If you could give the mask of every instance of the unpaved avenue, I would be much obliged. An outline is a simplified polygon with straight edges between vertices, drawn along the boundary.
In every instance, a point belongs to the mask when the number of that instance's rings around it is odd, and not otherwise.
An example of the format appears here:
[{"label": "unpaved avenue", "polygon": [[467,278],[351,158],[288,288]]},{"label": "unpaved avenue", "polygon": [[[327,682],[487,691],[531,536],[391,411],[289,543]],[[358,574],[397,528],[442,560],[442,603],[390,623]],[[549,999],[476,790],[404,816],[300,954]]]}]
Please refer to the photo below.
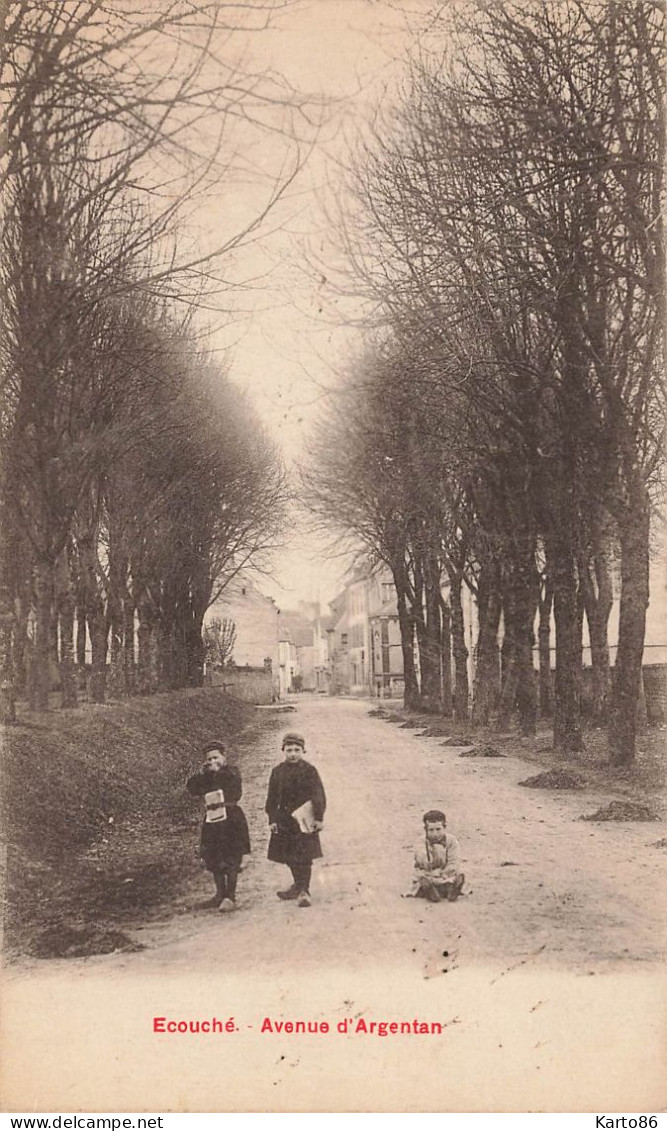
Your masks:
[{"label": "unpaved avenue", "polygon": [[[147,928],[142,935],[150,948],[140,954],[34,965],[5,975],[3,1022],[3,1107],[15,1110],[644,1110],[665,1107],[664,855],[649,845],[666,832],[658,825],[585,824],[575,819],[607,800],[600,793],[542,794],[516,786],[532,769],[517,759],[459,759],[457,752],[367,716],[368,702],[303,698],[286,723],[305,732],[309,758],[319,767],[330,799],[323,838],[325,859],[315,865],[312,909],[281,904],[274,895],[287,873],[264,859],[267,838],[262,809],[268,769],[280,754],[268,737],[257,753],[257,781],[246,771],[245,800],[255,847],[252,861],[240,876],[240,908],[233,916],[188,911],[161,927]],[[461,842],[470,895],[453,905],[403,899],[422,812],[442,807]],[[337,1022],[342,1019],[439,1021],[443,1034],[372,1037],[360,1033],[286,1036],[259,1032],[265,1017]],[[235,1020],[239,1031],[221,1036],[153,1034],[152,1017]]]}]

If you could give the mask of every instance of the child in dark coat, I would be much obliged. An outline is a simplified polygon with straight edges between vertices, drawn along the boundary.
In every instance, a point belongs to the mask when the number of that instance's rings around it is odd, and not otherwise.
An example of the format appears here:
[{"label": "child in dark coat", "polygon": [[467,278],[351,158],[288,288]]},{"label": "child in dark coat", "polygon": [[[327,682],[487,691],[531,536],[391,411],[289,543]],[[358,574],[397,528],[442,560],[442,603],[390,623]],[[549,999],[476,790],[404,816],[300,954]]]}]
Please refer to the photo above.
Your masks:
[{"label": "child in dark coat", "polygon": [[205,813],[201,831],[200,857],[206,868],[212,873],[217,893],[210,903],[223,912],[233,911],[235,907],[237,879],[243,855],[250,853],[249,832],[244,812],[238,803],[242,794],[242,781],[238,768],[227,765],[224,745],[218,741],[212,741],[203,748],[204,762],[202,768],[187,780],[186,787],[191,794],[204,799]]},{"label": "child in dark coat", "polygon": [[273,769],[270,776],[266,806],[271,832],[268,853],[269,860],[288,865],[294,882],[288,889],[276,892],[279,898],[285,900],[297,900],[300,907],[310,907],[310,884],[313,860],[322,856],[319,834],[326,806],[325,792],[317,769],[304,759],[305,741],[301,734],[289,733],[284,736],[282,746],[285,760]]}]

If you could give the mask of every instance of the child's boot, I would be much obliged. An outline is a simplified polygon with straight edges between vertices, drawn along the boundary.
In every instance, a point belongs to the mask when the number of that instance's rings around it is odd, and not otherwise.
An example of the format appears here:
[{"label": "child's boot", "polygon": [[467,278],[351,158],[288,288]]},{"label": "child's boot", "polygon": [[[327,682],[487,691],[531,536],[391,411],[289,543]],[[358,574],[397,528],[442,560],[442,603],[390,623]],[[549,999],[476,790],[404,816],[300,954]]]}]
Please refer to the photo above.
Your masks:
[{"label": "child's boot", "polygon": [[277,896],[282,900],[296,900],[299,896],[299,889],[296,884],[292,884],[288,889],[276,892]]},{"label": "child's boot", "polygon": [[448,884],[446,896],[447,900],[451,902],[456,901],[461,893],[465,878],[463,874],[459,874],[454,882]]},{"label": "child's boot", "polygon": [[418,894],[427,899],[428,901],[436,903],[441,902],[442,898],[435,884],[430,880],[424,878],[421,880]]},{"label": "child's boot", "polygon": [[216,888],[216,896],[218,907],[227,897],[227,880],[226,873],[221,870],[214,873],[214,877]]}]

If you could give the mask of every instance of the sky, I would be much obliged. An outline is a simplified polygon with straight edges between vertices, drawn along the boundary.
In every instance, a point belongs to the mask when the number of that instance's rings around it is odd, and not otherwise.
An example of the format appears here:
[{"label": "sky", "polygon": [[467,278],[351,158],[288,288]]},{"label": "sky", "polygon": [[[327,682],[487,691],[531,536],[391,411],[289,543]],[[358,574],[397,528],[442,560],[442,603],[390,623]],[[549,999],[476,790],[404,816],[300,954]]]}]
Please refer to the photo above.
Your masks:
[{"label": "sky", "polygon": [[[295,0],[275,17],[271,28],[255,34],[245,48],[244,67],[260,71],[269,68],[282,75],[295,90],[313,97],[321,124],[318,132],[296,120],[303,166],[285,195],[250,242],[223,263],[226,282],[231,280],[236,316],[225,325],[207,312],[209,345],[229,360],[232,379],[246,389],[260,417],[281,450],[288,467],[293,473],[316,417],[326,412],[327,392],[346,359],[361,345],[364,310],[360,300],[340,297],[335,280],[340,276],[341,257],[330,217],[346,205],[345,165],[351,147],[378,103],[391,97],[408,47],[433,6],[431,0]],[[295,144],[282,133],[269,134],[241,129],[230,138],[249,174],[231,175],[199,218],[202,241],[240,229],[265,206],[278,174],[294,162]],[[260,587],[283,607],[295,607],[300,599],[327,602],[339,590],[350,559],[335,552],[336,535],[316,535],[301,511],[291,514],[284,549],[275,555],[271,576],[261,576]],[[275,125],[282,125],[285,116],[276,110]]]}]

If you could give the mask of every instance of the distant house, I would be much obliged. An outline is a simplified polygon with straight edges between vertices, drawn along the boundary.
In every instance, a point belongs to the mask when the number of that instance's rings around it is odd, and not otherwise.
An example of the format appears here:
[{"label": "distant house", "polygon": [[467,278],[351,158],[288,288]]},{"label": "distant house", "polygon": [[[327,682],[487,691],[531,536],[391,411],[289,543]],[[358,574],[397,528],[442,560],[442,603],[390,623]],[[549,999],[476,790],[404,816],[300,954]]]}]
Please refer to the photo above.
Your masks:
[{"label": "distant house", "polygon": [[208,609],[204,619],[206,623],[215,618],[232,620],[237,630],[232,659],[236,667],[256,669],[266,669],[270,660],[275,693],[278,693],[279,650],[278,627],[279,611],[273,599],[265,596],[250,579],[239,574],[228,584],[219,597]]},{"label": "distant house", "polygon": [[280,698],[284,698],[292,691],[296,690],[298,686],[299,668],[297,649],[291,640],[287,638],[279,640],[279,657],[278,676],[279,694]]},{"label": "distant house", "polygon": [[348,652],[348,625],[346,605],[347,597],[346,590],[344,590],[329,602],[329,606],[331,610],[331,625],[327,630],[330,671],[330,694],[336,694],[349,693]]},{"label": "distant house", "polygon": [[335,620],[333,616],[319,617],[313,626],[314,642],[314,663],[315,691],[332,693],[333,666],[332,659],[332,645]]},{"label": "distant house", "polygon": [[403,670],[403,656],[396,593],[392,578],[385,572],[368,579],[368,608],[370,655],[370,683],[372,692],[378,696],[392,696],[402,694],[404,685]]},{"label": "distant house", "polygon": [[347,646],[349,689],[352,694],[368,693],[370,682],[370,639],[369,610],[369,578],[362,573],[355,576],[346,587],[347,635]]},{"label": "distant house", "polygon": [[315,686],[314,667],[313,625],[300,611],[280,610],[278,621],[278,633],[280,652],[279,668],[280,690],[281,697],[294,690],[313,690]]},{"label": "distant house", "polygon": [[325,630],[329,640],[330,689],[334,693],[387,695],[400,694],[403,687],[403,660],[395,590],[391,576],[387,570],[374,571],[358,571],[330,604],[332,612]]}]

